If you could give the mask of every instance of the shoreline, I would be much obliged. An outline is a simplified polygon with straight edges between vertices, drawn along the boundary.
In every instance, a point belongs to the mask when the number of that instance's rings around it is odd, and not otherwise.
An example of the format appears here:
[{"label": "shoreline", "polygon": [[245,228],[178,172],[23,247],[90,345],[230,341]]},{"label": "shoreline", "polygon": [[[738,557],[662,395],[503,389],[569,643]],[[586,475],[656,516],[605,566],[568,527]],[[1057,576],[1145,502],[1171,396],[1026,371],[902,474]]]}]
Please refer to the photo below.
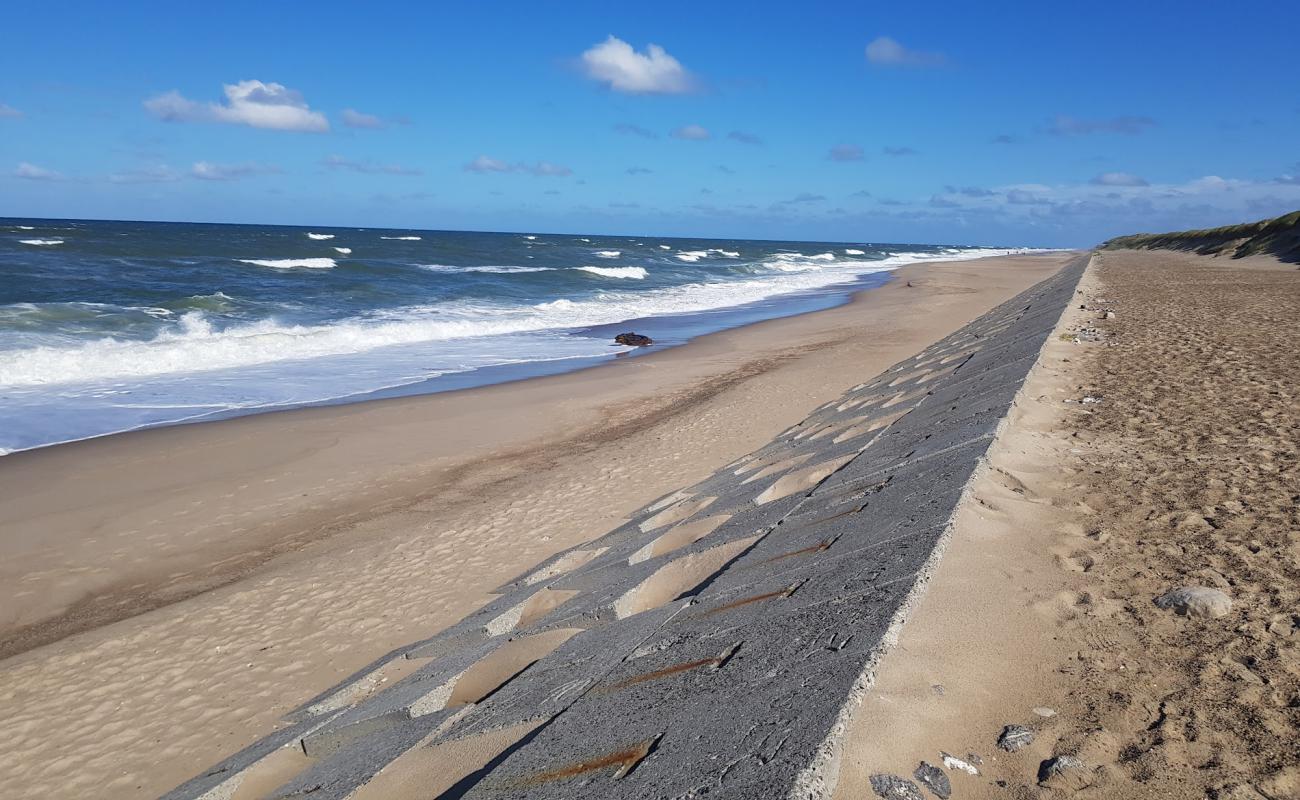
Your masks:
[{"label": "shoreline", "polygon": [[[1,663],[24,746],[0,738],[12,784],[57,794],[99,787],[106,796],[134,796],[166,788],[271,730],[284,712],[390,648],[439,630],[483,603],[490,590],[552,553],[608,532],[636,508],[761,446],[848,387],[921,349],[1059,269],[1071,254],[908,265],[886,286],[861,293],[846,305],[707,335],[687,345],[589,370],[460,392],[264,414],[213,423],[161,428],[17,454],[0,462],[0,492],[20,500],[0,510],[0,524],[11,530],[0,585],[12,594],[5,606],[28,616],[47,637]],[[63,729],[73,717],[84,720],[75,736]],[[80,764],[50,765],[72,752]]]}]

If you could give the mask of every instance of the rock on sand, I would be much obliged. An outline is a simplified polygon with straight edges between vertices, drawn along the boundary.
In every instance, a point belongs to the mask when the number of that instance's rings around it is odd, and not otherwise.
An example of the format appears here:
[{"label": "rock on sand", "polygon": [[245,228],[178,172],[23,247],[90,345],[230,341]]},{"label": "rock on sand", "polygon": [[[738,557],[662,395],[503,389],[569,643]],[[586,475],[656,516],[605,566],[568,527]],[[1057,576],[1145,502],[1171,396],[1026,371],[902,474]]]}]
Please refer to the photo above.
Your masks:
[{"label": "rock on sand", "polygon": [[1232,601],[1223,591],[1207,587],[1182,587],[1168,591],[1153,602],[1162,609],[1172,610],[1181,615],[1216,618],[1228,614],[1231,609]]}]

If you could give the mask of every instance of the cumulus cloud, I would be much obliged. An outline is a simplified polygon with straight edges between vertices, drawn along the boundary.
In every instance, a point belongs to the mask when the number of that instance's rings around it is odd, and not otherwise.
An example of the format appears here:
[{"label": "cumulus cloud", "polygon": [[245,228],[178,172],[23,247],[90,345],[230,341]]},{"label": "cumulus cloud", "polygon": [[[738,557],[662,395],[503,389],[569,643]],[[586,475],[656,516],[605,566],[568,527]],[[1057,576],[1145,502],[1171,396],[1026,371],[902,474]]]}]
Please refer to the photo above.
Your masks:
[{"label": "cumulus cloud", "polygon": [[955,208],[960,207],[960,203],[949,197],[937,194],[930,197],[929,204],[931,207],[942,208]]},{"label": "cumulus cloud", "polygon": [[192,177],[203,180],[218,181],[231,181],[258,175],[271,174],[277,174],[283,171],[279,167],[254,163],[230,164],[220,164],[204,161],[200,161],[193,164],[190,171]]},{"label": "cumulus cloud", "polygon": [[649,44],[644,52],[639,52],[626,42],[611,35],[604,41],[590,48],[581,55],[581,64],[587,76],[615,91],[632,94],[681,94],[693,91],[696,81],[679,61],[657,44]]},{"label": "cumulus cloud", "polygon": [[61,173],[38,166],[28,162],[20,162],[13,174],[16,177],[28,180],[41,181],[56,181],[63,180],[64,176]]},{"label": "cumulus cloud", "polygon": [[1064,115],[1058,115],[1050,123],[1047,130],[1051,135],[1065,136],[1086,135],[1100,133],[1114,133],[1132,135],[1140,134],[1157,123],[1152,119],[1144,116],[1123,116],[1101,119],[1081,119]]},{"label": "cumulus cloud", "polygon": [[755,134],[743,131],[733,130],[726,135],[728,139],[746,144],[757,145],[763,144],[763,139]]},{"label": "cumulus cloud", "polygon": [[890,147],[888,146],[883,148],[882,152],[886,155],[893,157],[901,157],[915,155],[917,151],[909,147]]},{"label": "cumulus cloud", "polygon": [[572,174],[572,170],[568,167],[545,161],[541,161],[531,164],[520,162],[510,163],[484,155],[480,155],[463,167],[467,171],[481,173],[522,173],[542,177],[564,177]]},{"label": "cumulus cloud", "polygon": [[381,129],[386,127],[386,123],[377,116],[360,112],[353,109],[349,108],[343,110],[340,117],[345,125],[352,128],[365,129]]},{"label": "cumulus cloud", "polygon": [[627,169],[626,172],[628,175],[651,174],[653,170],[643,167],[635,166]]},{"label": "cumulus cloud", "polygon": [[1149,182],[1138,176],[1132,174],[1121,172],[1108,172],[1097,175],[1089,182],[1095,185],[1106,186],[1135,187],[1142,187],[1149,186]]},{"label": "cumulus cloud", "polygon": [[343,170],[366,174],[379,174],[405,176],[418,176],[423,174],[422,170],[405,166],[377,164],[367,161],[354,161],[339,155],[329,155],[320,163],[329,168],[335,170]]},{"label": "cumulus cloud", "polygon": [[0,119],[7,118],[20,118],[24,116],[24,113],[4,103],[0,103]]},{"label": "cumulus cloud", "polygon": [[329,131],[329,123],[322,113],[311,110],[300,92],[273,82],[267,83],[257,80],[246,80],[238,83],[224,85],[225,102],[204,103],[187,99],[175,90],[154,97],[144,102],[145,108],[161,120],[172,122],[205,122],[244,125],[257,128],[288,131],[319,132]]},{"label": "cumulus cloud", "polygon": [[881,36],[870,42],[864,50],[869,63],[884,66],[930,67],[941,66],[946,63],[946,57],[941,53],[916,50],[907,48],[897,41],[887,36]]},{"label": "cumulus cloud", "polygon": [[863,148],[860,146],[852,144],[840,144],[831,148],[828,154],[828,158],[833,161],[844,162],[861,161],[865,159]]},{"label": "cumulus cloud", "polygon": [[872,196],[871,192],[867,190],[860,190],[855,192],[850,195],[852,197],[860,197],[867,198]]},{"label": "cumulus cloud", "polygon": [[655,139],[659,138],[658,134],[640,126],[628,123],[620,123],[613,126],[614,131],[621,134],[638,136],[649,139]]},{"label": "cumulus cloud", "polygon": [[708,140],[711,136],[710,132],[705,128],[696,124],[690,124],[677,129],[672,132],[673,137],[681,139],[699,141]]}]

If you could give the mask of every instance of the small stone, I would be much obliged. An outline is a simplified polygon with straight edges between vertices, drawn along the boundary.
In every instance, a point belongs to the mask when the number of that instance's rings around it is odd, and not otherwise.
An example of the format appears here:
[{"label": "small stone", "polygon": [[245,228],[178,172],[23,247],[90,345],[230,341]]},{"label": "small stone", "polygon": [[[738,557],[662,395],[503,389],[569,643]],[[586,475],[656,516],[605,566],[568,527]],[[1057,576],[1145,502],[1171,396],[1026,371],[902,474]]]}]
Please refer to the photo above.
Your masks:
[{"label": "small stone", "polygon": [[1182,587],[1168,591],[1153,602],[1162,609],[1172,610],[1181,615],[1215,618],[1222,617],[1231,611],[1232,600],[1221,590],[1200,586],[1202,587]]},{"label": "small stone", "polygon": [[1036,707],[1031,710],[1036,715],[1045,718],[1055,717],[1057,712],[1053,709],[1046,707]]},{"label": "small stone", "polygon": [[869,777],[870,785],[877,796],[886,800],[926,800],[918,786],[911,781],[896,775],[888,774],[876,774]]},{"label": "small stone", "polygon": [[941,752],[942,762],[947,769],[963,771],[971,775],[979,775],[979,770],[974,764],[974,760],[969,754],[966,760],[957,757],[945,752]]},{"label": "small stone", "polygon": [[1018,725],[1005,725],[997,741],[997,746],[1001,749],[1008,752],[1015,752],[1031,744],[1034,739],[1034,734],[1031,729]]},{"label": "small stone", "polygon": [[1040,764],[1037,777],[1040,785],[1064,788],[1082,788],[1086,783],[1086,766],[1082,760],[1075,756],[1069,755],[1062,755],[1045,760]]},{"label": "small stone", "polygon": [[951,795],[951,784],[947,775],[940,769],[926,762],[922,761],[913,774],[915,778],[941,800],[948,800]]},{"label": "small stone", "polygon": [[1116,314],[1112,311],[1106,311],[1104,315],[1104,319],[1116,319]]}]

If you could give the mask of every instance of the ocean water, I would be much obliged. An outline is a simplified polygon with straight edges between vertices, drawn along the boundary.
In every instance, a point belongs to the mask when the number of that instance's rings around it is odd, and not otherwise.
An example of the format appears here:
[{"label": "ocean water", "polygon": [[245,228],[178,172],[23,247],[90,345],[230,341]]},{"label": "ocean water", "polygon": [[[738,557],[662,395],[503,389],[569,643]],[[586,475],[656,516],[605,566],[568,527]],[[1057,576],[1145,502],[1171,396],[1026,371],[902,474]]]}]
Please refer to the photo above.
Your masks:
[{"label": "ocean water", "polygon": [[140,428],[294,406],[457,388],[590,365],[628,350],[611,344],[614,332],[637,329],[669,345],[709,331],[832,304],[850,291],[884,281],[887,272],[905,263],[996,255],[1016,250],[945,246],[690,239],[236,225],[0,219],[0,453]]}]

